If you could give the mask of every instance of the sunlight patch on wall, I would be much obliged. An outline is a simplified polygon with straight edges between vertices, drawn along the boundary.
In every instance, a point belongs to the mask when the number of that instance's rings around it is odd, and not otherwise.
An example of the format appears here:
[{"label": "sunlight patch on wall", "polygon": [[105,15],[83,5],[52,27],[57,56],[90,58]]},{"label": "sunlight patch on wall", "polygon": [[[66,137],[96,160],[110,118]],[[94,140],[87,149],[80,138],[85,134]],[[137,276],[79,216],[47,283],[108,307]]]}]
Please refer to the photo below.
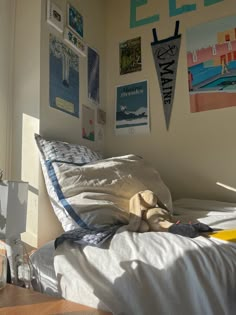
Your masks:
[{"label": "sunlight patch on wall", "polygon": [[229,190],[236,192],[236,188],[232,187],[233,186],[226,185],[220,182],[216,182],[216,185],[220,186]]},{"label": "sunlight patch on wall", "polygon": [[22,147],[21,170],[21,179],[29,183],[28,199],[27,220],[27,232],[23,236],[23,240],[30,244],[34,246],[37,240],[38,226],[38,179],[39,159],[38,152],[34,138],[34,134],[39,132],[39,119],[36,118],[23,113],[22,120]]}]

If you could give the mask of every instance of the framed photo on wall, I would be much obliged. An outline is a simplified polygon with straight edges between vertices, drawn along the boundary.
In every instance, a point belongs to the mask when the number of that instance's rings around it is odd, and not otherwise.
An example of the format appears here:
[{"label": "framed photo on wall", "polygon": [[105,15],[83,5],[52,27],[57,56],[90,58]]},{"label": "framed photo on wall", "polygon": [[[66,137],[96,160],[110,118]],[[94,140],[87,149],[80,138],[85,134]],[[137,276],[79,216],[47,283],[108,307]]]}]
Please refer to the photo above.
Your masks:
[{"label": "framed photo on wall", "polygon": [[118,135],[145,134],[150,133],[149,114],[149,104],[148,85],[148,81],[146,80],[144,81],[136,82],[131,84],[121,85],[116,87],[115,122],[115,134]]},{"label": "framed photo on wall", "polygon": [[91,141],[95,141],[95,110],[89,106],[87,106],[83,104],[82,107],[82,136],[83,138]]},{"label": "framed photo on wall", "polygon": [[61,33],[63,32],[64,21],[63,17],[63,13],[61,9],[54,3],[50,0],[47,0],[47,23],[54,27],[56,29]]},{"label": "framed photo on wall", "polygon": [[98,52],[94,49],[88,46],[87,49],[87,56],[88,76],[88,99],[97,105],[99,104],[100,100],[100,91],[99,93],[100,87],[99,81],[100,71],[100,65],[99,67],[100,62],[100,58]]},{"label": "framed photo on wall", "polygon": [[84,57],[86,56],[86,44],[82,41],[80,37],[78,36],[68,28],[66,27],[65,26],[64,33],[64,39],[73,49],[76,53]]},{"label": "framed photo on wall", "polygon": [[75,7],[73,7],[69,2],[67,5],[67,23],[69,28],[82,38],[83,38],[83,17]]},{"label": "framed photo on wall", "polygon": [[79,117],[79,56],[72,51],[61,39],[57,37],[50,33],[49,40],[49,49],[50,47],[49,56],[49,103],[50,107],[57,109],[66,113],[74,116]]}]

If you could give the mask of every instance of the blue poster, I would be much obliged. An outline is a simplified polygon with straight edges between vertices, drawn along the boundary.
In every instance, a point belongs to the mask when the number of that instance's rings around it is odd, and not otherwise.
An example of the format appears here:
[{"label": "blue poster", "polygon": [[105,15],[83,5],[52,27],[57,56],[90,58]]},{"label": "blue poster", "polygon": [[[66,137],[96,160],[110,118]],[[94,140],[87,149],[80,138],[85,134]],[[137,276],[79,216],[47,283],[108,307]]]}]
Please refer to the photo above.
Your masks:
[{"label": "blue poster", "polygon": [[116,134],[126,134],[145,133],[149,132],[149,113],[148,90],[148,85],[147,81],[143,81],[135,83],[116,87],[116,113],[115,126]]},{"label": "blue poster", "polygon": [[50,61],[49,72],[49,98],[50,106],[72,115],[79,117],[79,57],[58,38],[51,34],[50,35],[50,56],[49,63]]},{"label": "blue poster", "polygon": [[99,104],[99,56],[97,52],[93,49],[89,47],[88,48],[87,56],[88,62],[88,98],[93,102],[97,104]]}]

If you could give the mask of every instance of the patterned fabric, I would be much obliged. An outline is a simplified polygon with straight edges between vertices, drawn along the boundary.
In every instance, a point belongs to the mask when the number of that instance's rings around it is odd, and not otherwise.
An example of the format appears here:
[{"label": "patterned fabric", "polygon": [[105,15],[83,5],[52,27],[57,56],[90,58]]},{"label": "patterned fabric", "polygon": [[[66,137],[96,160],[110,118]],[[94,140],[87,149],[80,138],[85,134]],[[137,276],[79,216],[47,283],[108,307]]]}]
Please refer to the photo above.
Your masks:
[{"label": "patterned fabric", "polygon": [[49,167],[58,162],[69,163],[73,165],[81,165],[99,160],[102,156],[86,147],[81,145],[71,144],[65,142],[57,141],[52,141],[46,140],[39,135],[35,133],[35,138],[40,154],[40,160],[45,181],[46,187],[52,207],[57,217],[61,224],[64,231],[67,231],[78,228],[78,224],[76,222],[71,216],[72,211],[67,211],[71,209],[61,207],[61,201],[58,195],[58,190],[56,190],[54,185],[53,179],[54,175],[51,171],[51,168]]},{"label": "patterned fabric", "polygon": [[55,249],[62,243],[67,240],[72,241],[79,244],[86,245],[99,246],[107,240],[113,236],[120,226],[121,225],[114,225],[116,226],[111,226],[100,229],[94,229],[78,228],[64,233],[56,239],[54,244],[55,248]]},{"label": "patterned fabric", "polygon": [[73,144],[65,142],[60,141],[46,140],[39,135],[35,133],[35,140],[44,160],[46,161],[49,160],[52,162],[60,162],[73,164],[77,165],[81,165],[96,161],[102,159],[102,156],[98,153],[93,151],[87,147],[77,144]]}]

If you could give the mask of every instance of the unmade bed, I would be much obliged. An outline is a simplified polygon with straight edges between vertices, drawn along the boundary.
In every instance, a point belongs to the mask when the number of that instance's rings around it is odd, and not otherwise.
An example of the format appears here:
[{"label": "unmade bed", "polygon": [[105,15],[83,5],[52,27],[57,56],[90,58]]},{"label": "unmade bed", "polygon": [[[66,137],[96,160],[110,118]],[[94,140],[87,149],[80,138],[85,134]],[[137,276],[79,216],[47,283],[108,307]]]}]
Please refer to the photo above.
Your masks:
[{"label": "unmade bed", "polygon": [[[66,233],[79,228],[86,230],[88,225],[91,233],[73,240],[65,237],[55,249],[53,240],[34,253],[31,257],[37,276],[34,284],[36,289],[96,308],[110,311],[115,314],[139,315],[144,314],[181,314],[232,315],[236,313],[236,240],[224,241],[205,234],[194,238],[190,238],[165,232],[152,232],[140,233],[127,231],[124,227],[129,223],[129,214],[121,209],[127,206],[126,201],[139,190],[148,189],[154,191],[173,213],[173,217],[183,222],[202,222],[216,229],[236,229],[236,204],[205,200],[183,199],[175,201],[172,206],[171,197],[168,189],[154,169],[144,163],[145,176],[141,173],[142,179],[140,184],[139,173],[132,164],[133,170],[129,167],[129,176],[125,176],[124,168],[120,169],[121,159],[110,159],[109,163],[116,167],[116,175],[113,179],[122,178],[122,189],[113,191],[111,180],[105,192],[102,188],[109,183],[100,184],[99,172],[95,182],[92,178],[91,164],[97,173],[97,168],[102,167],[103,174],[110,176],[107,162],[87,149],[81,154],[81,146],[79,147],[80,153],[73,147],[73,155],[77,160],[73,159],[61,149],[65,146],[60,142],[48,141],[38,136],[37,141],[40,151],[47,189],[55,212]],[[44,258],[47,262],[47,270],[42,270]],[[138,161],[139,168],[139,158],[131,156],[131,161]],[[98,236],[98,242],[94,241],[93,236]],[[85,172],[86,167],[90,170],[89,175]],[[67,144],[67,150],[71,150],[71,145]]]}]

